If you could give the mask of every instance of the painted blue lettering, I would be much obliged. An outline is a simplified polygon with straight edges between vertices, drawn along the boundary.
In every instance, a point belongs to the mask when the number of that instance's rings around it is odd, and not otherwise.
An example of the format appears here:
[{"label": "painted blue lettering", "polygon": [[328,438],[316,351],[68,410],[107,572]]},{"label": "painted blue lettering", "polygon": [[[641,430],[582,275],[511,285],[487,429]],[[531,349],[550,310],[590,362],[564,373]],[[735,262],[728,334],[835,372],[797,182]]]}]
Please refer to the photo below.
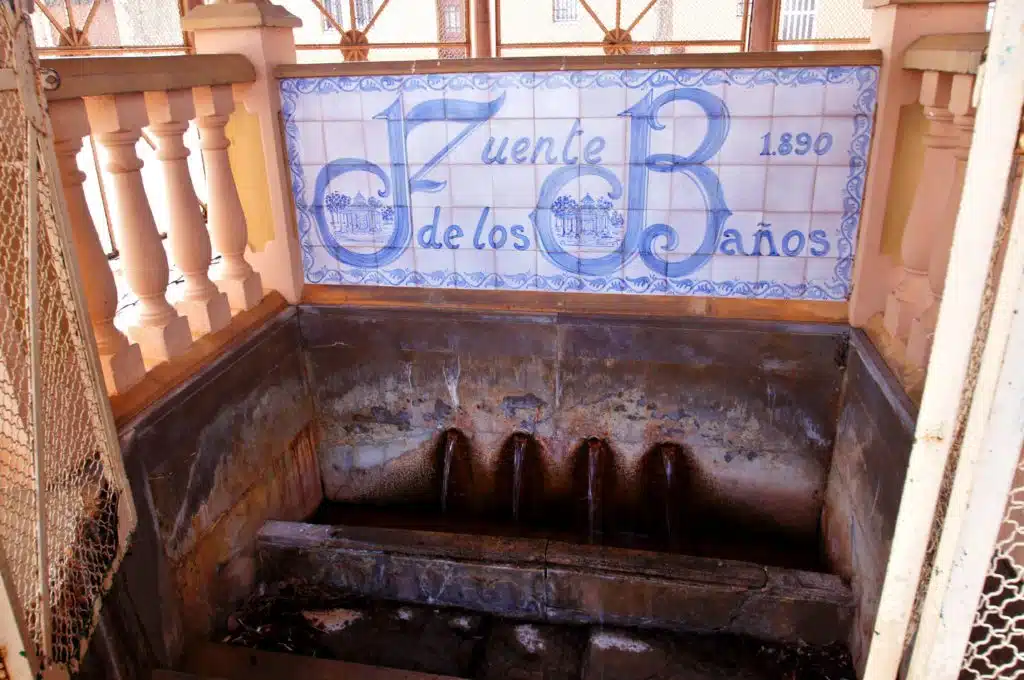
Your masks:
[{"label": "painted blue lettering", "polygon": [[483,230],[490,211],[490,207],[485,207],[482,211],[475,230],[473,243],[476,249],[484,249],[486,244],[481,239]]},{"label": "painted blue lettering", "polygon": [[496,139],[492,135],[488,140],[483,150],[481,157],[484,164],[506,164],[507,160],[507,156],[505,156],[505,151],[508,141],[507,137],[503,138],[497,151],[492,151]]},{"label": "painted blue lettering", "polygon": [[545,163],[550,165],[557,164],[558,161],[557,156],[553,155],[554,141],[552,137],[545,136],[538,138],[531,159],[531,163],[536,164],[539,157],[543,151],[545,158]]},{"label": "painted blue lettering", "polygon": [[437,240],[437,231],[441,208],[435,206],[432,222],[422,227],[418,232],[417,239],[420,246],[424,248],[432,248],[439,249],[443,246]]},{"label": "painted blue lettering", "polygon": [[580,124],[580,120],[576,119],[564,144],[562,152],[562,160],[565,165],[575,165],[579,160],[578,156],[569,156],[569,151],[575,137],[582,137],[583,133]]},{"label": "painted blue lettering", "polygon": [[738,230],[732,228],[724,230],[722,241],[719,247],[719,251],[723,254],[728,255],[747,255],[743,247],[742,236]]},{"label": "painted blue lettering", "polygon": [[762,242],[767,241],[769,249],[768,255],[777,257],[779,254],[776,248],[770,224],[761,222],[756,226],[763,227],[754,233],[754,243],[752,249],[751,255],[762,256]]},{"label": "painted blue lettering", "polygon": [[510,231],[512,238],[518,241],[512,245],[514,249],[520,251],[526,251],[530,246],[530,242],[524,231],[524,226],[519,224],[511,226]]},{"label": "painted blue lettering", "polygon": [[606,140],[599,136],[590,139],[586,144],[583,153],[583,159],[586,164],[601,164],[601,159],[598,154],[606,147]]},{"label": "painted blue lettering", "polygon": [[[460,238],[465,234],[459,225],[451,225],[446,229],[443,240],[445,247],[452,250],[457,249],[461,246],[453,241],[456,239]],[[434,209],[439,211],[439,208]]]},{"label": "painted blue lettering", "polygon": [[511,152],[511,156],[513,161],[518,164],[525,163],[528,158],[527,152],[528,152],[530,145],[530,139],[526,137],[520,137],[513,144]]},{"label": "painted blue lettering", "polygon": [[[641,259],[652,271],[665,273],[670,278],[685,276],[705,265],[715,251],[723,226],[730,215],[717,174],[704,164],[718,152],[727,137],[730,121],[728,109],[720,98],[706,91],[694,88],[679,88],[664,92],[655,99],[653,91],[620,115],[629,116],[629,152],[627,242],[635,233]],[[706,220],[704,238],[693,254],[679,261],[666,261],[653,253],[655,240],[665,238],[665,250],[674,250],[680,240],[674,228],[665,224],[644,225],[648,183],[648,172],[666,173],[677,172],[688,175],[701,191],[706,209]],[[651,130],[663,130],[665,126],[658,119],[658,112],[664,105],[678,100],[694,102],[704,110],[708,125],[707,131],[699,147],[689,156],[650,153]]]},{"label": "painted blue lettering", "polygon": [[830,252],[831,248],[826,232],[822,230],[812,230],[809,234],[809,240],[813,244],[809,250],[810,255],[816,257],[824,257]]},{"label": "painted blue lettering", "polygon": [[[426,175],[475,130],[490,119],[503,105],[505,97],[503,93],[492,101],[484,102],[442,98],[422,102],[404,114],[401,96],[373,117],[387,121],[387,138],[391,168],[390,176],[378,165],[363,159],[343,158],[332,160],[323,166],[317,176],[312,203],[316,230],[328,253],[338,261],[354,267],[371,267],[387,265],[401,257],[414,238],[409,195],[418,192],[434,192],[445,188],[446,182],[427,179]],[[324,205],[332,181],[346,174],[355,172],[367,173],[377,177],[384,186],[376,194],[381,198],[391,197],[394,223],[389,241],[373,253],[354,252],[339,244],[330,228]],[[406,151],[409,134],[420,125],[440,121],[461,121],[466,126],[411,176]],[[434,223],[421,229],[421,242],[431,247],[442,247],[437,241],[437,224],[440,210],[435,210]]]},{"label": "painted blue lettering", "polygon": [[[783,253],[787,256],[798,256],[804,247],[806,239],[803,233],[797,230],[792,230],[785,235],[781,242]],[[791,245],[794,237],[796,238],[797,242],[795,246]]]},{"label": "painted blue lettering", "polygon": [[506,229],[503,225],[497,224],[491,229],[488,240],[493,249],[501,249],[504,245],[508,236]]}]

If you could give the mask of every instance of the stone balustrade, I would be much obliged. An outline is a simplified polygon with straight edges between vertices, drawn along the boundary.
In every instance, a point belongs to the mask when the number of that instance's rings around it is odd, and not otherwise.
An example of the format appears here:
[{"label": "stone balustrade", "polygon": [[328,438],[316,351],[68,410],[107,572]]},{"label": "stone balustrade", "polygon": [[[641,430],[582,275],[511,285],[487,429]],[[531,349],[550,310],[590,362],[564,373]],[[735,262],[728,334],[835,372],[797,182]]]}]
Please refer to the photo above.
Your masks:
[{"label": "stone balustrade", "polygon": [[[260,277],[246,261],[247,228],[228,154],[230,143],[225,128],[234,109],[233,84],[250,82],[256,77],[251,62],[237,54],[169,57],[65,59],[44,64],[58,71],[61,86],[49,93],[55,143],[86,300],[109,393],[121,394],[140,381],[152,366],[185,354],[197,337],[223,329],[230,322],[232,313],[251,309],[264,297]],[[109,219],[118,248],[120,272],[138,302],[131,318],[116,324],[117,298],[115,278],[87,204],[83,183],[87,177],[76,159],[86,136],[91,136],[98,148],[109,207]],[[208,197],[208,222],[204,217],[187,163],[191,152],[184,140],[192,122],[199,128]],[[154,141],[164,195],[161,201],[151,200],[142,176],[143,163],[135,149],[144,132]],[[167,297],[171,264],[185,279],[178,300]],[[167,244],[163,242],[154,214],[154,205],[166,206]],[[210,271],[215,252],[221,262]]]},{"label": "stone balustrade", "polygon": [[[924,117],[920,156],[920,170],[905,221],[892,226],[903,229],[899,239],[898,263],[892,273],[892,283],[883,307],[868,325],[868,331],[910,394],[920,393],[928,360],[942,296],[974,123],[974,89],[987,34],[930,35],[915,41],[904,55],[903,66],[910,74],[919,76],[918,104]],[[890,200],[890,212],[896,213]]]}]

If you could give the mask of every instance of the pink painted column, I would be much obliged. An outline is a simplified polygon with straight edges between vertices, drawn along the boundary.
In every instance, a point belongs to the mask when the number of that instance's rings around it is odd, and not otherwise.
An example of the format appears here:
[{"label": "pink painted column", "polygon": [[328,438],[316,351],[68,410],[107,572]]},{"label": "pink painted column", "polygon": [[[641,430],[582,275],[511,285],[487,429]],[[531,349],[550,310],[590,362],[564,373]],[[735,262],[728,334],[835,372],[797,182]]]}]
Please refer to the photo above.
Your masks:
[{"label": "pink painted column", "polygon": [[111,218],[121,254],[122,269],[129,286],[138,298],[138,315],[135,325],[128,328],[128,336],[140,346],[147,364],[155,364],[182,354],[190,347],[192,339],[187,319],[179,315],[166,299],[169,270],[166,256],[145,191],[140,171],[143,164],[136,154],[135,147],[148,120],[143,95],[139,93],[84,98],[95,140],[106,152],[105,170],[110,174],[111,199]]},{"label": "pink painted column", "polygon": [[251,309],[263,298],[262,280],[244,258],[248,239],[246,222],[232,171],[227,149],[230,144],[225,131],[225,127],[234,108],[232,86],[197,87],[194,91],[201,147],[206,167],[208,187],[208,218],[214,245],[222,257],[217,278],[219,286],[227,295],[232,310],[241,311]]},{"label": "pink painted column", "polygon": [[218,290],[207,274],[211,263],[211,244],[192,182],[187,161],[190,152],[185,146],[183,137],[195,112],[191,90],[146,92],[145,98],[150,119],[149,129],[155,138],[157,146],[157,157],[161,160],[170,221],[168,237],[171,254],[175,264],[184,274],[185,290],[181,301],[176,304],[177,310],[188,317],[192,332],[198,334],[214,332],[224,327],[230,322],[231,312],[226,295]]},{"label": "pink painted column", "polygon": [[854,287],[850,302],[850,323],[858,328],[867,325],[870,318],[884,310],[888,296],[897,280],[895,264],[881,250],[883,228],[893,173],[893,158],[897,143],[901,111],[903,107],[918,100],[920,73],[902,68],[903,55],[910,44],[924,35],[965,33],[984,31],[988,3],[973,0],[865,0],[872,9],[872,47],[882,50],[884,62],[879,75],[877,105],[864,196],[853,275]]},{"label": "pink painted column", "polygon": [[83,145],[83,139],[89,132],[89,124],[84,103],[80,98],[52,102],[49,107],[55,138],[55,151],[61,175],[74,246],[92,327],[108,392],[112,394],[121,394],[141,380],[145,373],[141,349],[130,341],[114,324],[117,306],[117,292],[113,275],[89,211],[83,186],[86,175],[79,169],[76,158]]},{"label": "pink painted column", "polygon": [[955,162],[952,181],[942,212],[942,218],[934,229],[928,266],[929,300],[924,312],[911,322],[906,351],[907,363],[922,369],[927,365],[945,282],[952,242],[953,234],[963,188],[967,158],[973,134],[974,116],[972,100],[975,77],[970,74],[957,74],[952,76],[948,109],[952,117],[953,135],[951,151]]},{"label": "pink painted column", "polygon": [[901,269],[898,283],[887,299],[884,316],[884,328],[890,336],[905,343],[909,336],[911,322],[923,313],[933,300],[929,279],[929,265],[937,235],[949,221],[947,198],[953,185],[957,161],[953,152],[958,142],[958,136],[952,124],[954,115],[948,110],[953,75],[931,71],[922,75],[920,98],[928,123],[921,174],[902,236],[901,247]]},{"label": "pink painted column", "polygon": [[279,292],[293,305],[301,300],[304,278],[291,193],[291,180],[287,170],[286,153],[280,127],[281,100],[274,68],[278,65],[296,63],[293,29],[301,26],[301,21],[282,7],[265,0],[222,0],[216,3],[199,6],[190,11],[183,21],[183,27],[192,33],[197,54],[232,53],[245,55],[255,67],[257,77],[254,83],[235,86],[235,94],[248,112],[258,118],[260,144],[268,186],[267,195],[274,232],[272,238],[249,252],[248,259],[266,287]]}]

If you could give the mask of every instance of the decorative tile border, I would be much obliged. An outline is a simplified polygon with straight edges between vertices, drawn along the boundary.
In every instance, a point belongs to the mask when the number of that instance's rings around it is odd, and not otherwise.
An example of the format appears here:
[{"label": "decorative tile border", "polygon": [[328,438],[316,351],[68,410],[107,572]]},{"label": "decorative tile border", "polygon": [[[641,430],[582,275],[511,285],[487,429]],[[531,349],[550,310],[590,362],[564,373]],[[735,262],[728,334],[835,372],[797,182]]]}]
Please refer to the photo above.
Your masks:
[{"label": "decorative tile border", "polygon": [[833,300],[848,299],[875,101],[877,66],[824,66],[799,68],[670,69],[296,78],[281,79],[285,131],[306,279],[310,283]]}]

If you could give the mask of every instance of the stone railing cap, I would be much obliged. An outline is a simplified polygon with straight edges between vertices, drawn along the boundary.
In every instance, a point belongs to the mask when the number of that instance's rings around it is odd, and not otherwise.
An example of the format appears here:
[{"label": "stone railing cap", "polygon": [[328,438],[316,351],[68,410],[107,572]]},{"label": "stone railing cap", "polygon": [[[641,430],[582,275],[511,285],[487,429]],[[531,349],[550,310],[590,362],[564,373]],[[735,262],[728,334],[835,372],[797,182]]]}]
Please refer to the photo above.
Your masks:
[{"label": "stone railing cap", "polygon": [[52,101],[82,97],[182,89],[203,86],[211,86],[253,82],[256,77],[254,65],[244,56],[236,54],[192,55],[125,57],[91,57],[42,59],[42,67],[56,70],[61,83],[56,89],[47,91],[47,98]]},{"label": "stone railing cap", "polygon": [[945,72],[949,73],[976,74],[982,61],[989,38],[989,33],[966,33],[962,34],[939,34],[920,37],[910,45],[904,54],[903,67],[907,69]]},{"label": "stone railing cap", "polygon": [[250,0],[239,2],[223,2],[196,6],[182,20],[183,29],[187,31],[229,29],[264,27],[273,28],[297,28],[302,26],[302,20],[283,7],[264,0]]}]

